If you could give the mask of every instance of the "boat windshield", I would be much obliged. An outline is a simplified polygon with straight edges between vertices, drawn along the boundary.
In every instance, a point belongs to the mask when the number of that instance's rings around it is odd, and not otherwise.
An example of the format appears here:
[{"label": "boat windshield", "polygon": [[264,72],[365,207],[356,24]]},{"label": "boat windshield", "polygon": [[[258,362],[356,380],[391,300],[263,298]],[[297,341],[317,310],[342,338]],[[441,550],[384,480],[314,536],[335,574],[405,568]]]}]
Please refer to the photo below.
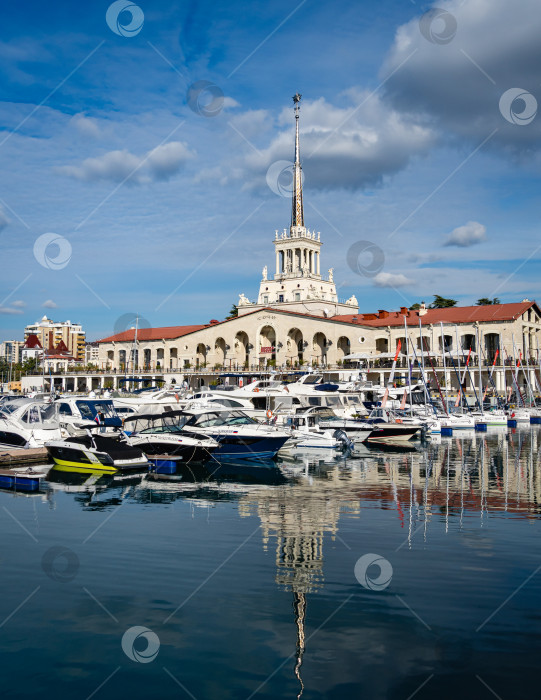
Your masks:
[{"label": "boat windshield", "polygon": [[317,411],[317,415],[320,419],[327,420],[339,420],[338,416],[337,416],[331,408],[321,408],[323,409]]},{"label": "boat windshield", "polygon": [[93,420],[98,413],[102,413],[105,418],[116,418],[117,414],[114,408],[112,401],[89,401],[79,400],[75,402],[82,417],[89,420]]},{"label": "boat windshield", "polygon": [[223,412],[210,412],[200,415],[192,417],[186,424],[189,425],[205,428],[218,426],[247,425],[259,424],[255,420],[240,411],[225,411]]},{"label": "boat windshield", "polygon": [[342,405],[342,403],[340,397],[336,396],[337,397],[328,396],[327,399],[327,404],[330,406],[338,407]]},{"label": "boat windshield", "polygon": [[174,433],[182,433],[182,426],[175,424],[162,424],[146,428],[140,431],[139,430],[139,434],[144,434],[167,433],[169,434]]},{"label": "boat windshield", "polygon": [[316,374],[317,375],[312,375],[306,376],[303,382],[301,382],[307,385],[314,385],[320,382],[322,378],[321,376]]},{"label": "boat windshield", "polygon": [[21,421],[29,424],[44,423],[54,421],[56,410],[54,404],[31,404],[21,417]]}]

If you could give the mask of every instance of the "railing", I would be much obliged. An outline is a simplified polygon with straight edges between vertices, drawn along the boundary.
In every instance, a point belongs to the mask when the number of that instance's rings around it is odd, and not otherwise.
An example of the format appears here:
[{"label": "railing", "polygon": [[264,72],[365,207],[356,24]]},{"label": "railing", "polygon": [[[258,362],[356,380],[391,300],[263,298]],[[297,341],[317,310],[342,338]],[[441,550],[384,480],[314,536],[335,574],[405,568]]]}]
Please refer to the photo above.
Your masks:
[{"label": "railing", "polygon": [[[246,373],[299,371],[304,372],[311,370],[322,372],[327,371],[348,371],[379,372],[392,370],[393,360],[378,360],[374,358],[369,358],[359,367],[346,361],[342,364],[334,363],[305,363],[301,365],[289,365],[285,363],[265,366],[261,364],[254,363],[247,366],[241,363],[232,362],[218,366],[208,367],[199,366],[168,368],[153,365],[146,367],[114,369],[110,367],[92,368],[74,367],[62,372],[51,372],[54,376],[62,375],[79,376],[102,375],[116,376],[190,374],[200,374],[217,375],[225,372]],[[425,372],[430,371],[432,367],[440,371],[444,370],[443,360],[434,358],[431,363],[425,358]],[[506,360],[504,365],[498,362],[494,369],[516,370],[516,366],[512,360]],[[395,372],[402,374],[410,368],[404,359],[396,362]],[[538,371],[539,367],[532,360],[529,366],[524,362],[519,371],[528,369]],[[24,373],[20,376],[42,376],[44,372],[40,369]],[[448,372],[458,371],[458,364],[453,365],[447,361],[445,367]],[[485,360],[482,364],[483,371],[489,371],[492,367],[492,362]],[[422,364],[421,360],[412,362],[412,371],[418,371]],[[474,372],[478,370],[478,362],[469,364],[469,370]],[[465,371],[465,364],[461,362],[461,372]],[[50,376],[47,370],[45,377]]]}]

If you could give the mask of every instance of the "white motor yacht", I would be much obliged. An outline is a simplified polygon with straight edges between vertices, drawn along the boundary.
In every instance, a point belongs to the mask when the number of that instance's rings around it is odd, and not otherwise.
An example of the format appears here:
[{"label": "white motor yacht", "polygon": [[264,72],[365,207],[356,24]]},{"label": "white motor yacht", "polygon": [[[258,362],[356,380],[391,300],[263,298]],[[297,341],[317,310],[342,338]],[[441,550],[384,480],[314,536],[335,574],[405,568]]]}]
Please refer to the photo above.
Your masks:
[{"label": "white motor yacht", "polygon": [[212,455],[218,459],[272,459],[278,451],[290,438],[290,434],[275,426],[260,423],[243,412],[235,409],[226,409],[217,407],[210,409],[196,409],[181,411],[178,417],[178,425],[191,435],[197,435],[203,437],[209,437],[219,442],[219,447]]},{"label": "white motor yacht", "polygon": [[56,416],[56,410],[54,404],[23,399],[16,399],[3,404],[0,409],[0,447],[16,448],[31,448],[42,447],[46,441],[60,439],[67,436],[67,432],[61,428]]},{"label": "white motor yacht", "polygon": [[321,422],[321,416],[323,412],[329,417],[337,418],[332,412],[327,409],[319,410],[316,408],[312,408],[289,417],[286,424],[290,427],[292,439],[292,442],[286,445],[286,449],[309,448],[319,448],[342,449],[352,446],[352,441],[345,432],[335,425],[329,428],[325,427]]}]

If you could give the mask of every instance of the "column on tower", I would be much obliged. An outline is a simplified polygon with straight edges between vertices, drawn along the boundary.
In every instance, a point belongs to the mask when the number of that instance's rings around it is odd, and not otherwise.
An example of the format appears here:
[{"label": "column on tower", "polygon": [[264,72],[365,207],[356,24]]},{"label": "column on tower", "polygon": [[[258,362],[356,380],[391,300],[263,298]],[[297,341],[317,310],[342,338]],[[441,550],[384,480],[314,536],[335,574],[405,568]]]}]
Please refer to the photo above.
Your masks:
[{"label": "column on tower", "polygon": [[317,266],[317,275],[320,275],[320,256],[319,252],[316,252]]},{"label": "column on tower", "polygon": [[280,251],[276,250],[276,274],[279,274],[280,272]]}]

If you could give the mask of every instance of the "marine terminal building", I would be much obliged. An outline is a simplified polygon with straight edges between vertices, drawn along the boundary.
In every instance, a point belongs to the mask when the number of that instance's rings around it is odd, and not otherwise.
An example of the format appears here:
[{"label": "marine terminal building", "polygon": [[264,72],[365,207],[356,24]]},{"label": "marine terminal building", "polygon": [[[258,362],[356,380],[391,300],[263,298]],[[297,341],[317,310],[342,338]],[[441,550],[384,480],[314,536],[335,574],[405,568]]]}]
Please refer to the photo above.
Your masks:
[{"label": "marine terminal building", "polygon": [[[114,373],[150,372],[154,377],[161,373],[180,373],[191,368],[224,368],[230,370],[299,367],[307,364],[327,367],[341,365],[351,354],[372,367],[383,367],[390,364],[400,339],[402,352],[398,367],[406,367],[405,325],[410,339],[410,360],[416,360],[412,348],[429,350],[436,365],[444,349],[455,357],[471,350],[471,364],[477,366],[479,355],[483,365],[491,364],[498,353],[497,364],[511,366],[513,355],[537,364],[541,327],[541,311],[534,301],[494,305],[429,309],[422,305],[416,312],[404,307],[397,311],[380,310],[376,313],[360,313],[355,295],[344,301],[338,300],[332,269],[325,275],[321,275],[321,234],[305,227],[299,141],[299,94],[294,99],[296,124],[291,223],[288,229],[274,235],[275,271],[272,275],[264,267],[256,302],[241,293],[239,297],[237,317],[195,325],[130,330],[99,340],[99,366]],[[502,372],[496,372],[496,384],[503,388]],[[385,374],[378,372],[381,383]]]}]

